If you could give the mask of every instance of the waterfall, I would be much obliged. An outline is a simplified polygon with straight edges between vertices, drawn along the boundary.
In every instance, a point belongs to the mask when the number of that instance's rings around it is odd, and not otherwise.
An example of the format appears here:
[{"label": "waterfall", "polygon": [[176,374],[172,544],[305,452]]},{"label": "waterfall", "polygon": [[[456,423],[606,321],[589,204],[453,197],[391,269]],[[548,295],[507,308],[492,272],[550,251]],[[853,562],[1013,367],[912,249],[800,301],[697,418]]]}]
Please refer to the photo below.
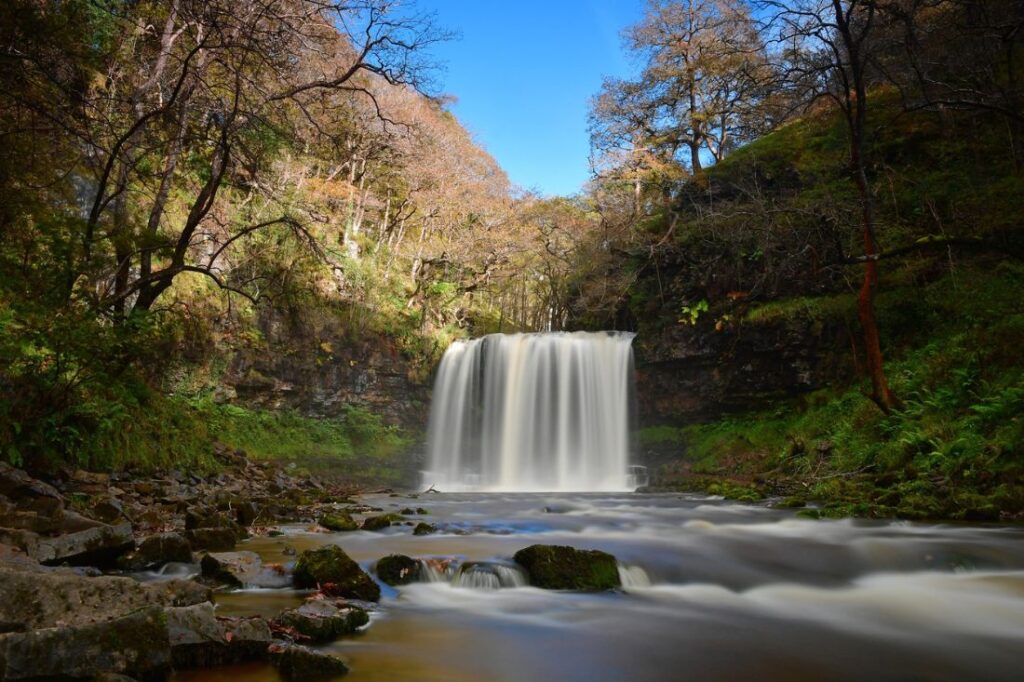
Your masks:
[{"label": "waterfall", "polygon": [[445,491],[472,490],[509,491],[621,491],[627,489],[633,385],[632,334],[611,332],[591,333],[495,334],[451,345],[441,361],[434,387],[428,434],[428,471],[424,472],[423,484]]}]

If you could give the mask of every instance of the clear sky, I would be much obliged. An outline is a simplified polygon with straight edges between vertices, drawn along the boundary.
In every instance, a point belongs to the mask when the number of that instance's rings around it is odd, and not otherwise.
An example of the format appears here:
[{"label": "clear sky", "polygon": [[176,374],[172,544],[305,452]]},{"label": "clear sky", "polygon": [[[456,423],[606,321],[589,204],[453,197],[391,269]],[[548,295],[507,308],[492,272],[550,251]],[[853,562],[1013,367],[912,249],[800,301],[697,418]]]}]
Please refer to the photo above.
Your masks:
[{"label": "clear sky", "polygon": [[620,31],[640,18],[644,0],[418,0],[417,7],[436,12],[439,24],[462,35],[432,50],[445,69],[437,75],[441,91],[459,98],[452,111],[508,173],[513,183],[550,195],[575,194],[589,177],[587,122],[589,99],[599,91],[603,76],[628,76],[633,65],[621,49]]}]

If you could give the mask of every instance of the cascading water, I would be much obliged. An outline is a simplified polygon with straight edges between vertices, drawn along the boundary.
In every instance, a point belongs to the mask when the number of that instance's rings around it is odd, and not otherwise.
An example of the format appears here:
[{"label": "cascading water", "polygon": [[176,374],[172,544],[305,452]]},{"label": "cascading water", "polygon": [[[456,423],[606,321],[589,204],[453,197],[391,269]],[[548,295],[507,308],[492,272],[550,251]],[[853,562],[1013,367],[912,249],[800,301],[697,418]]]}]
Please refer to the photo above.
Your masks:
[{"label": "cascading water", "polygon": [[424,472],[424,484],[445,491],[487,490],[498,491],[627,491],[633,384],[632,334],[612,332],[576,333],[496,334],[452,345],[442,359],[435,384],[428,434],[428,471]]}]

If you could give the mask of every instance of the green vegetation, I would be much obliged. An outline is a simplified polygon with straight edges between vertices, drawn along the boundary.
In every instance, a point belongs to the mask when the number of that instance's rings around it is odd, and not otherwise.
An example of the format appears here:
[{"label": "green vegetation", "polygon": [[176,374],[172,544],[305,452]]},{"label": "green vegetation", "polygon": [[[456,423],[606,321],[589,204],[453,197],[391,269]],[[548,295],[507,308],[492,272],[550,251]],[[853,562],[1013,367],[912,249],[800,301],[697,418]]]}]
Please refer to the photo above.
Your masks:
[{"label": "green vegetation", "polygon": [[[891,290],[878,312],[893,336],[889,346],[902,349],[890,359],[890,377],[904,406],[886,416],[864,394],[864,385],[818,391],[770,409],[685,428],[682,439],[697,487],[742,499],[747,493],[728,488],[736,484],[756,487],[762,495],[794,493],[827,503],[822,515],[863,515],[914,518],[993,519],[1024,514],[1024,492],[1019,485],[1024,475],[1024,366],[1020,361],[1020,343],[1024,336],[1024,263],[1002,262],[991,268],[965,267],[959,270],[955,287],[951,274],[924,287]],[[647,430],[649,443],[665,440],[677,430],[661,428]]]}]

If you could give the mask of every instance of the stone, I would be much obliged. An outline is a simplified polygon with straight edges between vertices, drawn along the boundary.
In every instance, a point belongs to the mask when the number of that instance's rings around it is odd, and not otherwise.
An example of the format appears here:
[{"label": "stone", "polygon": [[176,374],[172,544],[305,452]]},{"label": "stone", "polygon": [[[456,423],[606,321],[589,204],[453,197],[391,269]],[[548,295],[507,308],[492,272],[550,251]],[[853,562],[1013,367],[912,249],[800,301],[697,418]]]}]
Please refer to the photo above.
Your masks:
[{"label": "stone", "polygon": [[185,536],[193,548],[197,550],[202,549],[212,551],[229,551],[235,548],[238,540],[237,534],[232,528],[199,528],[185,531]]},{"label": "stone", "polygon": [[4,462],[0,462],[0,494],[14,500],[18,500],[25,497],[32,498],[45,497],[63,500],[62,496],[53,486],[33,478],[23,471]]},{"label": "stone", "polygon": [[392,525],[393,521],[401,521],[400,517],[390,514],[383,514],[379,515],[366,517],[363,521],[361,526],[362,530],[373,531],[381,530]]},{"label": "stone", "polygon": [[291,584],[291,578],[281,565],[264,565],[259,555],[250,551],[240,551],[238,552],[209,553],[204,556],[200,563],[203,576],[213,579],[233,587],[285,588]]},{"label": "stone", "polygon": [[153,606],[115,618],[98,622],[44,628],[31,631],[0,635],[0,678],[6,681],[54,679],[89,679],[100,673],[122,674],[140,678],[162,678],[169,670],[171,659],[168,643],[168,628],[162,608]]},{"label": "stone", "polygon": [[190,581],[178,580],[144,583],[125,577],[104,576],[96,577],[82,577],[64,569],[16,570],[0,566],[0,593],[5,597],[0,600],[0,623],[7,624],[7,630],[25,631],[62,625],[82,625],[103,620],[121,617],[148,606],[174,607],[209,602],[211,595],[209,589]]},{"label": "stone", "polygon": [[52,565],[65,563],[70,565],[106,567],[113,567],[120,556],[133,549],[135,545],[131,523],[126,522],[116,525],[98,524],[90,528],[53,537],[39,537],[34,557],[42,563]]},{"label": "stone", "polygon": [[57,533],[61,527],[61,519],[57,516],[52,516],[26,510],[10,509],[0,513],[0,527],[18,530],[23,530],[42,535]]},{"label": "stone", "polygon": [[202,668],[263,658],[272,639],[270,626],[262,618],[216,618],[213,604],[206,603],[180,608],[171,608],[166,610],[167,629],[171,652],[171,659],[175,669]]},{"label": "stone", "polygon": [[124,509],[120,501],[112,497],[97,502],[92,505],[89,510],[90,515],[94,518],[105,523],[114,523],[125,518]]},{"label": "stone", "polygon": [[243,501],[234,505],[234,509],[237,522],[242,526],[250,526],[260,517],[260,507],[251,501]]},{"label": "stone", "polygon": [[299,588],[318,588],[332,595],[367,601],[378,601],[380,597],[380,588],[367,573],[338,546],[332,545],[317,549],[304,551],[298,558],[293,571],[293,584]]},{"label": "stone", "polygon": [[419,536],[431,534],[437,531],[437,529],[434,525],[427,523],[421,522],[417,523],[413,531],[413,534]]},{"label": "stone", "polygon": [[348,668],[342,661],[332,656],[296,644],[274,643],[267,650],[270,661],[277,669],[282,678],[289,681],[304,681],[328,680],[340,678],[348,673]]},{"label": "stone", "polygon": [[179,533],[167,532],[146,537],[138,546],[136,550],[121,557],[117,564],[123,569],[137,571],[171,562],[192,563],[192,552],[191,545],[187,539]]},{"label": "stone", "polygon": [[337,531],[352,531],[357,530],[359,526],[348,513],[329,513],[322,516],[319,520],[319,524],[328,530]]},{"label": "stone", "polygon": [[421,572],[421,564],[413,558],[403,555],[390,555],[378,560],[375,569],[377,575],[383,582],[393,586],[404,585],[419,580]]},{"label": "stone", "polygon": [[546,545],[537,544],[518,551],[514,556],[515,562],[524,568],[529,578],[531,585],[546,589],[589,591],[598,591],[618,588],[620,584],[617,561],[613,555],[596,550],[580,550],[569,546]]},{"label": "stone", "polygon": [[278,625],[293,629],[314,643],[322,643],[332,641],[343,635],[350,634],[369,622],[369,617],[365,609],[346,605],[342,601],[340,606],[324,598],[310,601],[295,609],[288,610],[279,615],[275,620]]}]

